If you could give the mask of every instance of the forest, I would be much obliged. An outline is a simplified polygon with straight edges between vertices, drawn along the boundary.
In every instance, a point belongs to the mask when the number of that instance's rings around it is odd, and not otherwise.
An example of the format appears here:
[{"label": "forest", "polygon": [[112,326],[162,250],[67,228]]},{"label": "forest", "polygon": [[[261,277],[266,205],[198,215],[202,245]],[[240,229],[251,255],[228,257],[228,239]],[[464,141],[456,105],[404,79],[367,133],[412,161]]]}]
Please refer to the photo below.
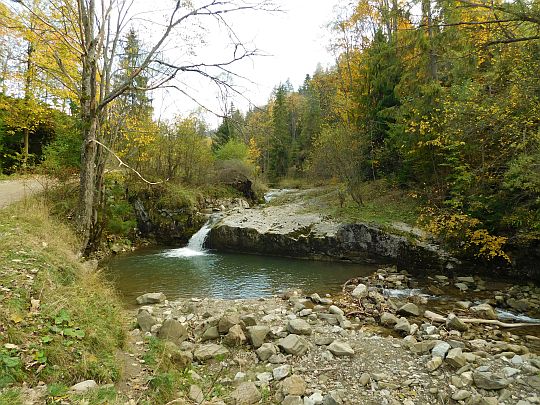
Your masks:
[{"label": "forest", "polygon": [[[341,195],[361,207],[367,198],[365,184],[400,190],[418,202],[420,226],[479,258],[509,261],[504,245],[537,246],[540,236],[540,3],[536,0],[495,1],[445,0],[398,1],[364,0],[350,2],[337,11],[328,26],[335,65],[325,68],[314,66],[298,89],[286,81],[277,84],[266,105],[252,106],[249,111],[240,111],[230,102],[217,130],[206,125],[200,110],[168,121],[155,118],[151,92],[178,74],[197,73],[228,89],[220,76],[210,73],[206,64],[189,63],[180,67],[161,59],[160,48],[170,29],[154,44],[143,41],[136,28],[115,31],[114,18],[120,19],[122,10],[105,15],[112,20],[94,19],[94,2],[29,1],[25,2],[0,2],[0,174],[35,171],[64,179],[81,172],[78,220],[83,236],[83,251],[90,250],[107,205],[105,176],[109,168],[119,163],[142,182],[164,182],[191,187],[220,184],[239,174],[258,184],[278,185],[293,181],[305,184],[336,186]],[[221,6],[237,11],[235,3],[208,1],[204,13],[177,2],[168,27],[173,29],[187,18],[219,15]],[[242,48],[243,54],[211,65],[219,70],[238,59],[252,56],[250,49]]]}]

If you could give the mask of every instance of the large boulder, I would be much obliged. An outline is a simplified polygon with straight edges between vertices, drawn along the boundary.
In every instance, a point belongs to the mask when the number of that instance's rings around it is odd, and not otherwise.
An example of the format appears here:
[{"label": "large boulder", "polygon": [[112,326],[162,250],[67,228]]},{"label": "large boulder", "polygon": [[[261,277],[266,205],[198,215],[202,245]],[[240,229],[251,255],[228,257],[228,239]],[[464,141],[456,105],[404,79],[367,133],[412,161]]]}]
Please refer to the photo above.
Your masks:
[{"label": "large boulder", "polygon": [[202,345],[197,348],[194,353],[194,358],[199,361],[206,361],[211,359],[215,359],[219,357],[226,356],[229,354],[229,350],[224,347],[220,345],[211,343],[212,344],[208,344]]},{"label": "large boulder", "polygon": [[250,405],[258,403],[261,400],[262,396],[255,384],[252,382],[243,382],[231,393],[231,397],[235,405]]},{"label": "large boulder", "polygon": [[270,328],[266,326],[249,326],[245,329],[247,329],[247,335],[250,341],[254,348],[258,348],[262,346],[267,336],[270,332]]}]

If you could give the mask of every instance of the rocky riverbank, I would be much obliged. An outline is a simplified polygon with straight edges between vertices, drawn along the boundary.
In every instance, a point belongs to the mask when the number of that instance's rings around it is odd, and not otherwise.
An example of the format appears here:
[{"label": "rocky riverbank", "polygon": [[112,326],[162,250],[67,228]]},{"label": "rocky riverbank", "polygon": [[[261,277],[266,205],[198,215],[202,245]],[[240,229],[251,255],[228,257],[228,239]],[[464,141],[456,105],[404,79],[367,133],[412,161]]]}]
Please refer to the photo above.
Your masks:
[{"label": "rocky riverbank", "polygon": [[[465,311],[479,319],[496,317],[490,304],[457,303],[455,314],[450,314],[443,323],[424,317],[424,309],[430,309],[423,297],[389,298],[385,291],[392,287],[407,287],[409,276],[391,269],[382,269],[371,277],[349,283],[344,294],[336,297],[313,295],[308,297],[294,291],[270,299],[228,301],[207,299],[193,299],[170,302],[161,294],[147,294],[138,298],[139,310],[132,312],[138,326],[129,335],[139,354],[132,359],[142,370],[129,381],[131,399],[139,397],[153,368],[144,365],[145,352],[149,349],[149,342],[155,337],[167,341],[163,355],[180,369],[188,369],[189,382],[171,403],[180,404],[202,403],[209,404],[413,404],[540,404],[540,357],[535,353],[538,342],[537,334],[519,335],[497,325],[470,323]],[[538,289],[533,289],[529,304],[538,309]]]},{"label": "rocky riverbank", "polygon": [[341,223],[322,214],[306,208],[306,196],[300,193],[291,200],[278,205],[269,205],[246,209],[234,209],[213,227],[206,242],[206,246],[214,250],[273,255],[320,260],[338,260],[365,263],[387,263],[396,264],[402,268],[413,268],[425,270],[453,269],[459,262],[434,243],[428,242],[421,231],[402,224],[384,228],[364,223]]}]

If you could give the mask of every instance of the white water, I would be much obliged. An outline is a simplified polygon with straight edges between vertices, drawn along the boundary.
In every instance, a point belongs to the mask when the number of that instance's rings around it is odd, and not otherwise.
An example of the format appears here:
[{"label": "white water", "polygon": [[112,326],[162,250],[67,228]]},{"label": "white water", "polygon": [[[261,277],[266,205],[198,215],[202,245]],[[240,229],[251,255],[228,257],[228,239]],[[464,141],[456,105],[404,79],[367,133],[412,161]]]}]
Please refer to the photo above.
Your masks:
[{"label": "white water", "polygon": [[502,309],[496,308],[495,310],[497,313],[499,319],[504,320],[510,320],[522,322],[527,323],[540,323],[540,319],[533,318],[522,314],[515,314],[508,311]]},{"label": "white water", "polygon": [[203,245],[205,240],[208,235],[215,220],[211,218],[204,224],[202,228],[198,231],[190,238],[186,247],[170,250],[161,254],[165,257],[182,257],[186,258],[199,256],[203,256],[209,254],[204,250]]}]

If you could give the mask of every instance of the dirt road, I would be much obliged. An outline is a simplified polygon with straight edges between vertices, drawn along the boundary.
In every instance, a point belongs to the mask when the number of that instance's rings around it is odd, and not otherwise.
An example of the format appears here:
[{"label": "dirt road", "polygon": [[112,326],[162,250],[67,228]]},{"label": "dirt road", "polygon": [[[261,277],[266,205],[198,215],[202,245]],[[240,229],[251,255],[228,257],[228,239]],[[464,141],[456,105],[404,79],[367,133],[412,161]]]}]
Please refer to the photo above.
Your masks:
[{"label": "dirt road", "polygon": [[1,209],[13,203],[21,200],[43,190],[47,185],[48,180],[44,178],[28,178],[26,179],[20,179],[0,181],[0,209]]}]

